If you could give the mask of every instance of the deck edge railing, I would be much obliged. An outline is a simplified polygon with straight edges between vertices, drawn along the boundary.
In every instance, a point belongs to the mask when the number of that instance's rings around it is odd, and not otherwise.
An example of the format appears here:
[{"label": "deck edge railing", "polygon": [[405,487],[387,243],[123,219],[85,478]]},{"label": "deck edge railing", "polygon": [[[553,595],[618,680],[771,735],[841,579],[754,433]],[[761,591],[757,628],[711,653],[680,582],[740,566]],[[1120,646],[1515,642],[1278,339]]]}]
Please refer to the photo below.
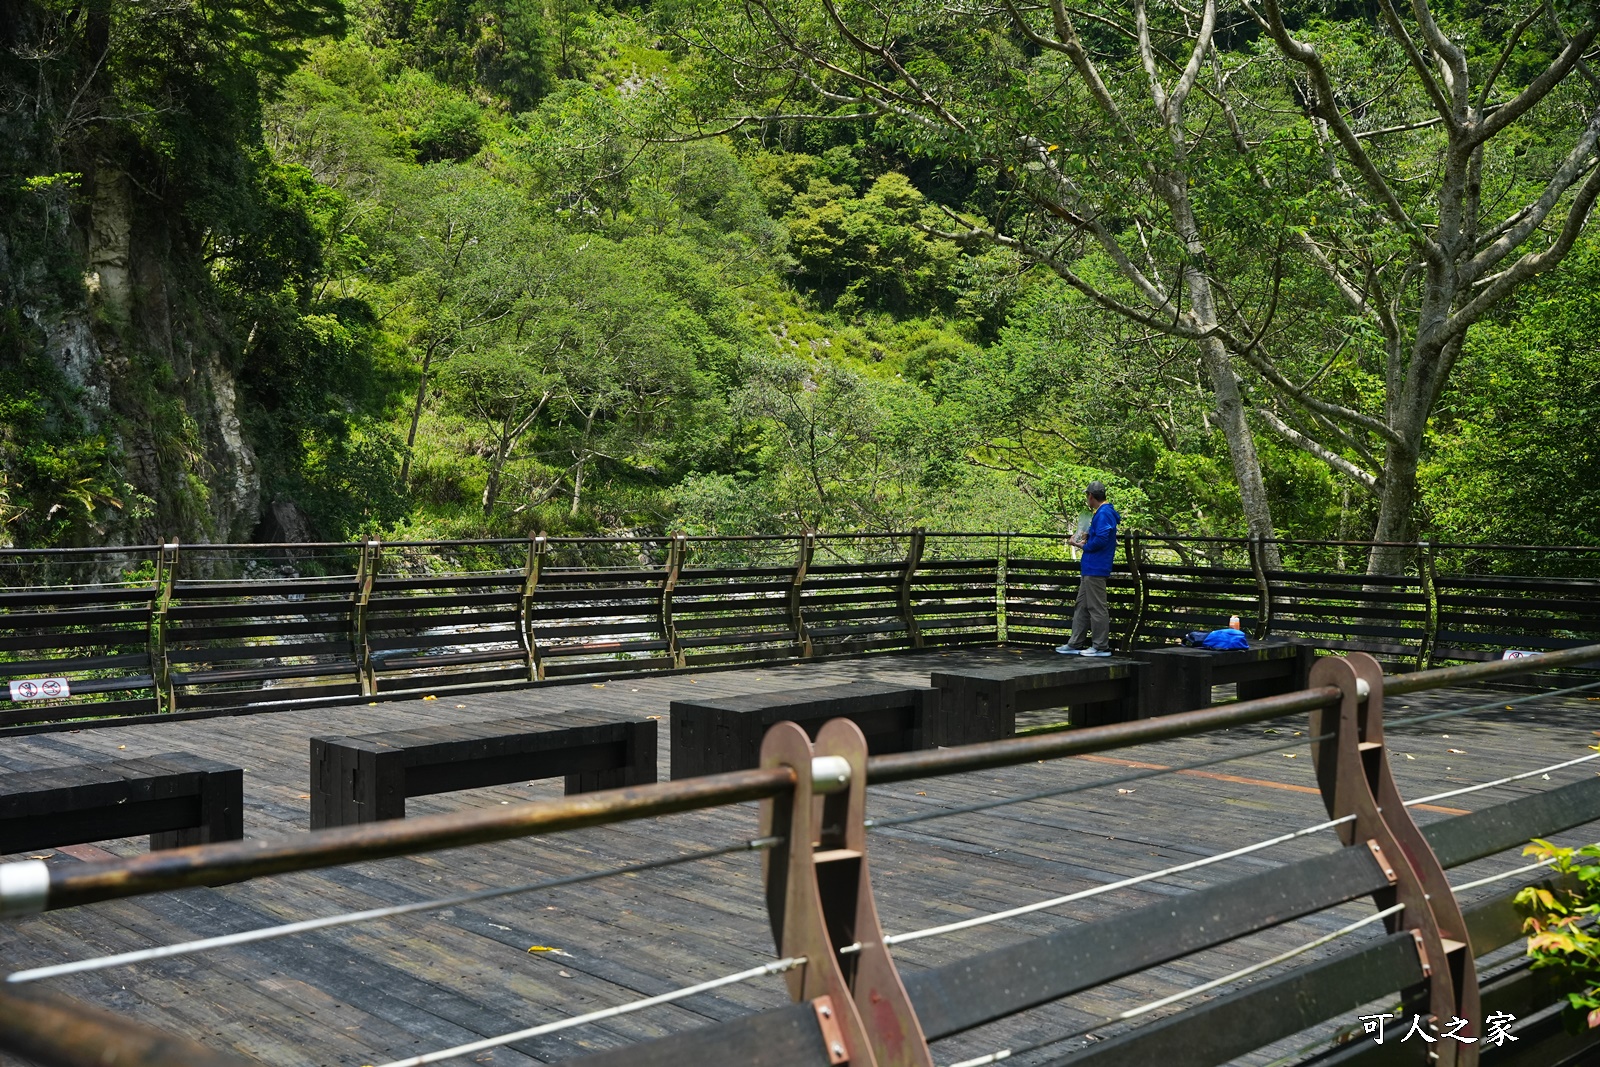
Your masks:
[{"label": "deck edge railing", "polygon": [[[1384,696],[1564,669],[1600,660],[1598,644],[1527,659],[1444,668],[1394,677],[1366,654],[1320,659],[1307,690],[1157,718],[952,748],[868,757],[860,729],[845,719],[829,723],[813,742],[793,724],[778,724],[768,735],[761,768],[529,803],[318,831],[274,839],[202,845],[107,861],[53,867],[36,860],[0,865],[0,916],[16,916],[183,888],[618,823],[754,800],[763,801],[761,833],[778,847],[764,854],[764,872],[777,945],[795,1002],[826,1003],[836,1017],[837,1046],[825,1061],[867,1067],[928,1067],[932,1062],[921,1025],[894,967],[877,920],[866,864],[863,809],[865,786],[1024,764],[1273,719],[1298,711],[1311,712],[1310,740],[1319,788],[1346,850],[1384,874],[1370,889],[1391,934],[1409,933],[1405,972],[1393,981],[1410,987],[1406,1002],[1425,1007],[1435,1036],[1447,1017],[1471,1019],[1478,1005],[1472,938],[1431,841],[1449,838],[1449,824],[1435,824],[1424,834],[1409,818],[1383,754]],[[103,1050],[138,1055],[151,1038],[148,1029],[130,1029],[126,1038],[88,1028]],[[1573,785],[1588,797],[1584,812],[1555,815],[1558,830],[1600,816],[1594,781]],[[1478,1051],[1460,1043],[1434,1049],[1444,1067],[1472,1067]],[[35,1048],[15,1028],[0,1027],[0,1048]],[[1553,832],[1543,824],[1522,828],[1528,838]],[[1498,812],[1528,808],[1525,798],[1489,811]],[[1234,940],[1231,934],[1190,951]],[[47,1062],[78,1062],[64,1054]]]}]

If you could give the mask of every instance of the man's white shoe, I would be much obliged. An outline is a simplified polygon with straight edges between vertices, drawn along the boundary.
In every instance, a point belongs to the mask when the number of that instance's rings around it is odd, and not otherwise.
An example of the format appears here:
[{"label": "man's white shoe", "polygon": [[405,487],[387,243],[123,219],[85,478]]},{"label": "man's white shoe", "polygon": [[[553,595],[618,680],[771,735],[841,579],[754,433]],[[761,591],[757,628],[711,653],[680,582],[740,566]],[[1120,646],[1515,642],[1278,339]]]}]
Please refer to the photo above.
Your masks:
[{"label": "man's white shoe", "polygon": [[1077,655],[1084,654],[1083,650],[1075,648],[1068,644],[1064,644],[1056,648],[1056,652],[1066,655]]},{"label": "man's white shoe", "polygon": [[1114,654],[1108,650],[1098,650],[1091,648],[1081,651],[1079,654],[1086,657],[1109,657]]}]

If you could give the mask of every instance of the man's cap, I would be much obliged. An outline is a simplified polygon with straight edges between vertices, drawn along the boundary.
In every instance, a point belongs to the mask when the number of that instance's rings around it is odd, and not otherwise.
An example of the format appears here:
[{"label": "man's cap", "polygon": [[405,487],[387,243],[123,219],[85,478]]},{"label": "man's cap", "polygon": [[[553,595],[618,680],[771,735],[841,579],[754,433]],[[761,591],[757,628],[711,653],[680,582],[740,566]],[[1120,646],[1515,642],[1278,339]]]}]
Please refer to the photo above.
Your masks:
[{"label": "man's cap", "polygon": [[1102,482],[1096,480],[1088,483],[1086,487],[1086,494],[1094,499],[1102,501],[1106,499],[1106,489]]}]

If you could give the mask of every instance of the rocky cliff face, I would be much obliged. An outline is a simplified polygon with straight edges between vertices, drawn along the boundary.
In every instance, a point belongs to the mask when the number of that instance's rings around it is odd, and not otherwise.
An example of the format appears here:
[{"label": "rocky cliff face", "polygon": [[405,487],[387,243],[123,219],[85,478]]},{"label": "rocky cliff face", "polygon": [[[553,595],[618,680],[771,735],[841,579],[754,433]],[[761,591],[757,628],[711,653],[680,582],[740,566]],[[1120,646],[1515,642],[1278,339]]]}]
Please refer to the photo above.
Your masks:
[{"label": "rocky cliff face", "polygon": [[235,379],[226,362],[227,334],[173,277],[176,268],[160,211],[141,210],[140,195],[125,173],[107,165],[96,170],[89,192],[83,304],[36,318],[52,362],[78,393],[84,421],[110,435],[124,461],[123,476],[140,496],[111,514],[103,539],[112,542],[248,540],[262,517],[256,457],[239,418]]}]

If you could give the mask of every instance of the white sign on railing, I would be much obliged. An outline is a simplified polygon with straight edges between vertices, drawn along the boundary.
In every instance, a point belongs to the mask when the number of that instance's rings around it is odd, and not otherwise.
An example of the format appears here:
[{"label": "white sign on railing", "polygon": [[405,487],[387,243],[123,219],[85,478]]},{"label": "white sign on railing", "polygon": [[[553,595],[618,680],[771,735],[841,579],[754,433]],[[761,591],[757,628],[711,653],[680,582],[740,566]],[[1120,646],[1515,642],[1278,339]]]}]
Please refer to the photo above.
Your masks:
[{"label": "white sign on railing", "polygon": [[69,680],[64,678],[47,678],[39,679],[13,680],[9,682],[9,693],[11,701],[21,701],[62,698],[71,695]]},{"label": "white sign on railing", "polygon": [[1530,650],[1507,649],[1503,651],[1502,659],[1509,660],[1533,657],[1539,655],[1539,652]]}]

